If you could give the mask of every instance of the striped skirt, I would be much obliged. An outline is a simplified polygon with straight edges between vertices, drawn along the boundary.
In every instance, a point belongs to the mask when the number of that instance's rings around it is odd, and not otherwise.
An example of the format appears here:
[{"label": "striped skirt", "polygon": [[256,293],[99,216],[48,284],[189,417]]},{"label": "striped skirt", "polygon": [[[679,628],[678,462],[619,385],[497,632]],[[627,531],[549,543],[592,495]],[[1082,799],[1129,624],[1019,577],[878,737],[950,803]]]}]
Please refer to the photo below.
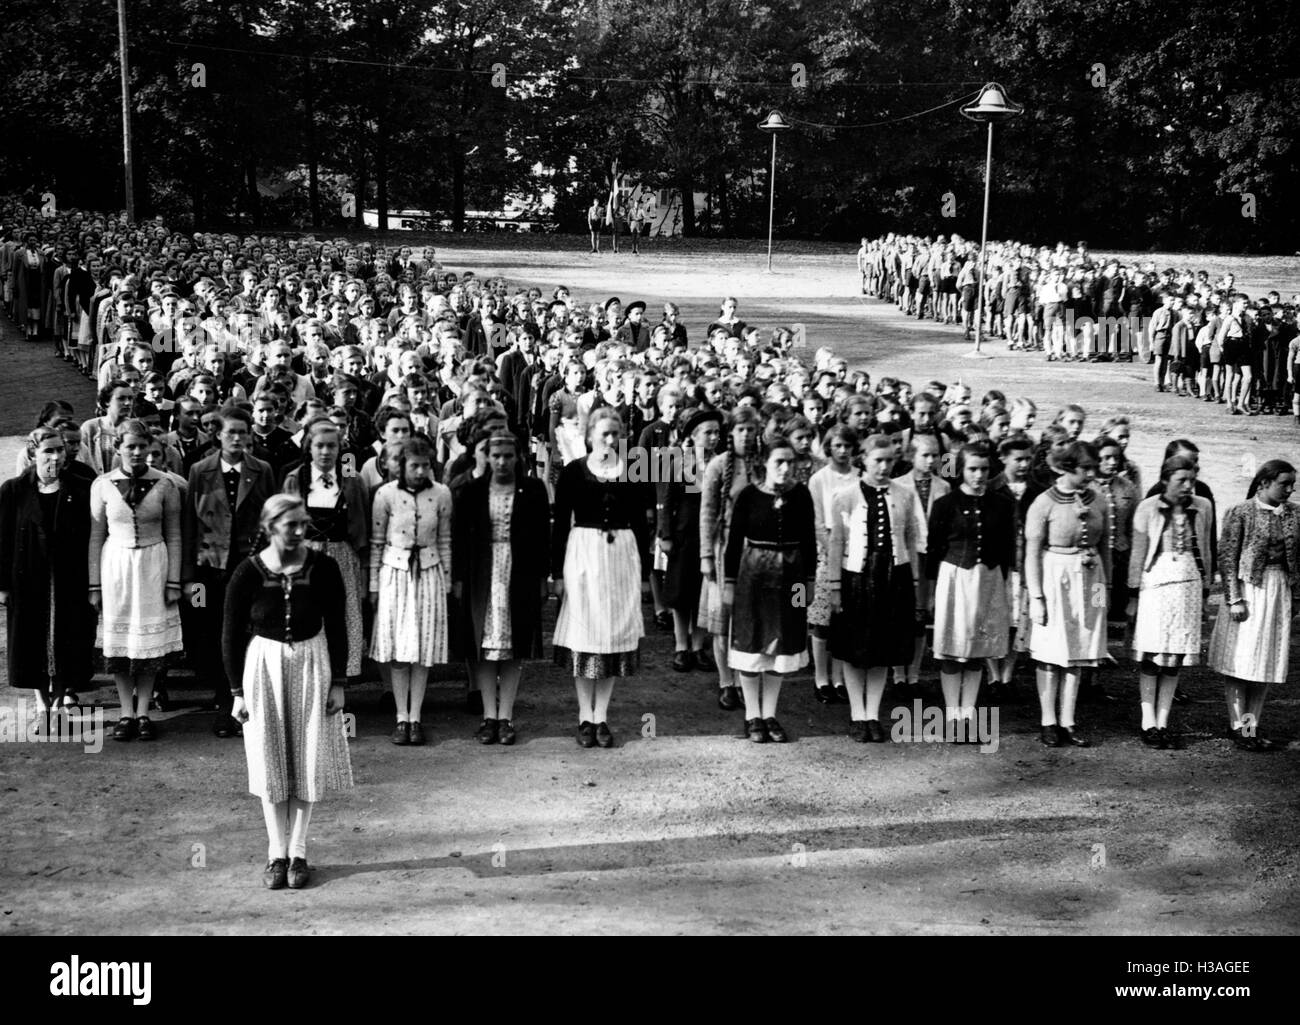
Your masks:
[{"label": "striped skirt", "polygon": [[1233,622],[1226,604],[1221,607],[1210,639],[1208,661],[1209,667],[1225,675],[1248,682],[1276,684],[1285,682],[1288,670],[1292,607],[1291,594],[1285,571],[1281,567],[1271,566],[1265,569],[1262,583],[1257,586],[1247,581],[1242,582],[1241,597],[1247,602],[1249,617],[1241,623]]},{"label": "striped skirt", "polygon": [[615,530],[609,542],[605,531],[589,527],[574,527],[569,535],[563,572],[564,595],[554,634],[554,644],[576,653],[609,654],[635,651],[644,633],[641,600],[640,558],[635,537],[630,529]]},{"label": "striped skirt", "polygon": [[248,767],[250,793],[275,803],[294,797],[310,803],[321,799],[327,792],[350,789],[353,782],[343,714],[327,715],[326,706],[331,680],[331,664],[324,630],[309,640],[288,644],[257,636],[251,637],[246,654],[242,684],[249,717],[242,730]]},{"label": "striped skirt", "polygon": [[408,663],[431,667],[448,662],[448,609],[445,574],[441,565],[416,573],[384,565],[380,568],[378,601],[369,656],[378,663]]},{"label": "striped skirt", "polygon": [[345,588],[345,612],[348,642],[347,676],[356,677],[361,674],[361,664],[365,650],[362,611],[362,597],[366,592],[367,586],[359,556],[347,541],[309,542],[308,546],[327,554],[338,564]]}]

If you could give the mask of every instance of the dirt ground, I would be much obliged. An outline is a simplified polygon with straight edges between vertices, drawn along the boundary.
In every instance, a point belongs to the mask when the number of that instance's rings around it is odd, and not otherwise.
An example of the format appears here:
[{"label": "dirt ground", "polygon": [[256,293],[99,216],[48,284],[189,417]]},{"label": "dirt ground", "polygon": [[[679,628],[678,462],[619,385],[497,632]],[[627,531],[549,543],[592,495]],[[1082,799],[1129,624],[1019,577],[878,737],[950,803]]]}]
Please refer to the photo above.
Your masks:
[{"label": "dirt ground", "polygon": [[[847,707],[816,704],[808,672],[787,681],[779,715],[796,742],[759,747],[739,738],[740,714],[717,710],[713,677],[670,670],[671,636],[650,629],[643,674],[616,688],[611,714],[615,750],[580,750],[575,741],[572,681],[547,661],[528,665],[515,715],[521,741],[512,749],[477,745],[458,669],[431,687],[425,715],[431,743],[422,749],[392,747],[377,683],[348,694],[358,733],[351,746],[357,788],[317,806],[308,852],[318,874],[307,891],[268,892],[260,884],[266,838],[239,742],[214,738],[198,691],[180,683],[153,745],[105,743],[97,754],[70,744],[0,743],[0,934],[486,933],[1289,934],[1300,925],[1297,774],[1300,721],[1293,683],[1277,689],[1262,726],[1285,747],[1271,756],[1239,754],[1226,739],[1221,682],[1207,670],[1190,670],[1174,718],[1190,742],[1183,752],[1150,752],[1137,738],[1136,668],[1126,659],[1103,675],[1115,703],[1081,705],[1080,721],[1097,743],[1088,750],[1046,750],[1037,741],[1037,708],[1028,671],[1018,677],[1023,703],[1001,707],[998,751],[924,743],[858,745],[849,740]],[[687,327],[702,330],[722,295],[736,295],[742,317],[763,324],[804,322],[811,348],[828,343],[858,366],[920,382],[934,376],[1034,397],[1045,421],[1059,402],[1080,401],[1096,419],[1121,411],[1136,418],[1132,452],[1151,479],[1166,439],[1185,434],[1202,444],[1204,476],[1224,505],[1244,497],[1243,458],[1300,457],[1291,418],[1230,418],[1218,407],[1153,393],[1144,366],[1052,364],[993,346],[994,360],[972,362],[954,329],[907,321],[890,306],[858,299],[852,255],[818,251],[780,258],[770,277],[755,246],[743,255],[654,251],[638,257],[439,245],[447,266],[570,288],[582,297],[679,301]],[[1250,287],[1295,290],[1300,261],[1224,259]],[[0,380],[0,403],[9,413],[42,400]],[[91,698],[115,721],[116,695],[103,678]],[[29,693],[0,687],[0,706],[16,707]],[[13,439],[0,444],[0,469],[13,466]],[[927,703],[938,698],[935,672],[926,662]]]}]

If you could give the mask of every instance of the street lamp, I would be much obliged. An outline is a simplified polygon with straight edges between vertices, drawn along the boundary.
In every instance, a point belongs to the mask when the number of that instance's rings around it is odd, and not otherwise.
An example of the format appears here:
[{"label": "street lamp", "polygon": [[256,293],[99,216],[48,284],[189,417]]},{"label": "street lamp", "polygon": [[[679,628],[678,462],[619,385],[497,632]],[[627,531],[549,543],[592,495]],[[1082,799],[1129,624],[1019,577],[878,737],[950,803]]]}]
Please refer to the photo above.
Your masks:
[{"label": "street lamp", "polygon": [[779,112],[773,110],[763,122],[759,123],[758,128],[772,135],[772,152],[770,182],[769,227],[767,271],[771,274],[772,268],[772,250],[774,207],[775,173],[776,169],[776,147],[777,135],[791,128]]},{"label": "street lamp", "polygon": [[990,82],[984,86],[976,102],[961,109],[961,113],[971,120],[987,123],[988,129],[982,235],[978,273],[978,296],[975,331],[975,348],[965,355],[970,358],[992,358],[981,351],[985,291],[984,282],[989,210],[993,144],[993,128],[995,123],[1008,121],[1022,113],[1024,108],[1009,101],[1003,88],[998,83]]}]

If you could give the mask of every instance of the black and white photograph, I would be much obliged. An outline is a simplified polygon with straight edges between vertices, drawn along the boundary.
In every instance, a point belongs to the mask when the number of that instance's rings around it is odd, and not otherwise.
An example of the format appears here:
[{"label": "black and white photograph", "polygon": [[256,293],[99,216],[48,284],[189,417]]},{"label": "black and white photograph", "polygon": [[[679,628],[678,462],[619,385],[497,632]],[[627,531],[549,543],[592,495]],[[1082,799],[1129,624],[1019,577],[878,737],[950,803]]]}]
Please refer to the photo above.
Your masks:
[{"label": "black and white photograph", "polygon": [[[6,0],[0,17],[0,662],[0,944],[121,937],[133,964],[185,937],[192,963],[224,937],[258,938],[333,937],[364,950],[368,937],[913,937],[945,946],[890,965],[900,980],[926,978],[925,960],[1008,967],[981,938],[1097,941],[1065,959],[1088,983],[1038,981],[1042,997],[1097,1008],[1161,998],[1244,1009],[1286,979],[1222,940],[1283,938],[1300,932],[1300,498],[1300,77],[1300,8],[1287,0],[992,0],[663,0]],[[81,997],[148,987],[66,943],[38,965],[37,994]]]}]

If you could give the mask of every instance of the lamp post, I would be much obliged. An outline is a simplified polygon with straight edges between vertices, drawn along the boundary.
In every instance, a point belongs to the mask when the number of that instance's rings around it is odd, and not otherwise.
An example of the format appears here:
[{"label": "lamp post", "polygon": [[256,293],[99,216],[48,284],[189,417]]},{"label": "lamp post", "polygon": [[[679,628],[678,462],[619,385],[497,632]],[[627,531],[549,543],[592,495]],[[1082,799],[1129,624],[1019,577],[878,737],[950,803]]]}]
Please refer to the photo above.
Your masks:
[{"label": "lamp post", "polygon": [[772,110],[763,122],[759,123],[758,128],[770,134],[772,138],[772,150],[770,180],[769,225],[767,273],[772,273],[772,249],[774,214],[774,201],[777,135],[791,128],[779,112]]},{"label": "lamp post", "polygon": [[1003,88],[994,81],[984,86],[976,102],[961,109],[961,113],[968,118],[988,125],[984,201],[981,242],[977,280],[978,293],[975,332],[975,348],[964,355],[969,358],[992,358],[981,351],[985,294],[985,274],[993,145],[993,128],[995,123],[1008,121],[1022,113],[1024,108],[1009,101]]}]

